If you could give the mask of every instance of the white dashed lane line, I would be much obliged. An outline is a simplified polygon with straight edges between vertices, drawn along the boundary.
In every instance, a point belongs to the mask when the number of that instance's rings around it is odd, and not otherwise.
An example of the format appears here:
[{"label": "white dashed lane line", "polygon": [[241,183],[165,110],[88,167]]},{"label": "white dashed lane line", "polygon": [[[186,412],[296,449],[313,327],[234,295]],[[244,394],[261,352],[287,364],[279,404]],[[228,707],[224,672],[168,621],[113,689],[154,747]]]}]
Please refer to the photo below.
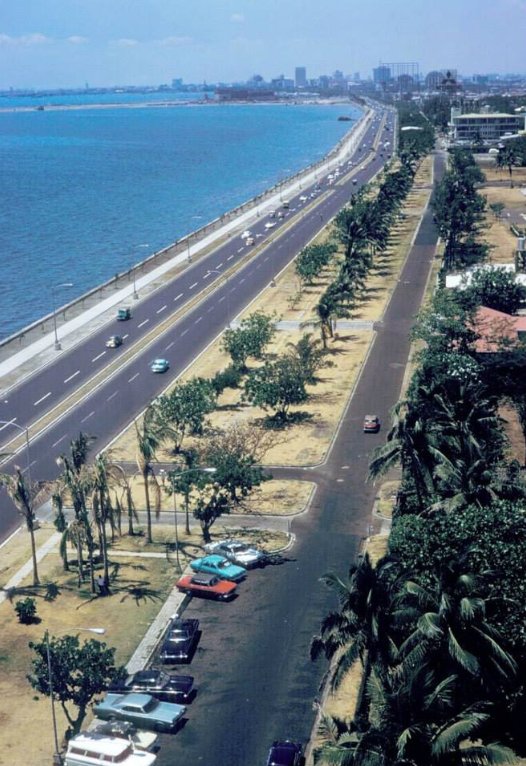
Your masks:
[{"label": "white dashed lane line", "polygon": [[149,322],[149,318],[146,319],[138,325],[138,328],[140,328],[145,325],[145,324]]},{"label": "white dashed lane line", "polygon": [[180,334],[180,337],[183,337],[188,331],[188,329],[183,330]]},{"label": "white dashed lane line", "polygon": [[198,322],[202,321],[202,316],[201,316],[197,318],[194,323],[195,324],[200,323]]},{"label": "white dashed lane line", "polygon": [[239,284],[243,284],[245,282],[245,278],[243,278],[239,280]]},{"label": "white dashed lane line", "polygon": [[219,303],[225,300],[225,296],[223,296],[219,298],[218,301]]},{"label": "white dashed lane line", "polygon": [[14,418],[13,418],[0,427],[0,431],[3,431],[6,427],[7,429],[10,425],[14,424],[17,419],[16,417]]},{"label": "white dashed lane line", "polygon": [[167,307],[167,305],[164,305],[164,306],[157,310],[156,313],[159,314],[163,312]]},{"label": "white dashed lane line", "polygon": [[42,402],[46,399],[51,395],[51,392],[49,392],[45,394],[45,395],[35,402],[34,401],[34,406],[36,406]]},{"label": "white dashed lane line", "polygon": [[228,261],[232,260],[235,256],[233,254],[231,255],[228,257],[227,256],[227,261]]},{"label": "white dashed lane line", "polygon": [[195,288],[197,286],[198,282],[194,282],[189,288],[190,290]]},{"label": "white dashed lane line", "polygon": [[67,383],[73,379],[79,374],[80,374],[80,370],[77,370],[76,372],[71,375],[62,382]]},{"label": "white dashed lane line", "polygon": [[79,422],[83,423],[93,416],[95,413],[95,411],[92,411]]},{"label": "white dashed lane line", "polygon": [[218,264],[217,264],[216,268],[219,269],[223,266],[223,262],[222,262]]},{"label": "white dashed lane line", "polygon": [[129,336],[129,334],[126,334],[122,336],[123,340],[127,339]]},{"label": "white dashed lane line", "polygon": [[116,396],[119,392],[117,389],[116,391],[112,393],[109,397],[107,397],[106,401],[109,401]]},{"label": "white dashed lane line", "polygon": [[165,348],[166,351],[170,349],[174,344],[174,341],[173,341],[169,343]]},{"label": "white dashed lane line", "polygon": [[244,248],[242,247],[238,249],[237,252],[237,253],[241,253],[242,252]]},{"label": "white dashed lane line", "polygon": [[102,351],[102,352],[92,359],[92,363],[97,361],[99,359],[106,354],[106,351]]},{"label": "white dashed lane line", "polygon": [[177,295],[173,300],[173,302],[175,302],[180,299],[183,295],[183,293],[181,293]]},{"label": "white dashed lane line", "polygon": [[134,381],[140,374],[141,373],[137,372],[129,379],[128,378],[128,383],[130,383]]},{"label": "white dashed lane line", "polygon": [[215,307],[215,305],[212,305],[207,311],[207,313],[209,313],[213,311]]},{"label": "white dashed lane line", "polygon": [[56,442],[52,444],[52,448],[56,447],[58,444],[66,438],[66,434],[63,435],[63,436],[59,438]]}]

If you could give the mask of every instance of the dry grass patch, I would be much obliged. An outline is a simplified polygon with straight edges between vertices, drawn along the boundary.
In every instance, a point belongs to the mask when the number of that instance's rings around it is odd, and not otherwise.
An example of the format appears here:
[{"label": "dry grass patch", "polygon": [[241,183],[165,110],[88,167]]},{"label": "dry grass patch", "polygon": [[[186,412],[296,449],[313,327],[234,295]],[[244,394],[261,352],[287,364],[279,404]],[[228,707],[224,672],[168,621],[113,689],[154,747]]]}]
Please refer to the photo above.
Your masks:
[{"label": "dry grass patch", "polygon": [[[509,173],[507,168],[499,168],[494,164],[484,163],[481,167],[486,178],[486,183],[499,182],[509,182]],[[514,167],[513,170],[512,179],[515,186],[526,185],[526,168]]]},{"label": "dry grass patch", "polygon": [[[158,612],[175,580],[173,566],[164,559],[135,559],[131,557],[120,558],[113,565],[112,595],[105,598],[92,597],[88,586],[79,591],[76,586],[76,572],[64,573],[58,553],[54,552],[41,562],[41,582],[56,582],[60,592],[55,602],[46,602],[43,597],[37,596],[37,612],[40,622],[29,626],[18,623],[12,606],[8,601],[0,606],[2,630],[0,694],[0,764],[19,766],[50,763],[53,746],[50,707],[49,700],[38,697],[28,684],[26,676],[30,668],[31,654],[28,645],[29,640],[41,640],[46,630],[52,635],[74,634],[81,627],[104,627],[107,632],[104,639],[108,645],[116,647],[116,660],[119,665],[127,661]],[[60,706],[56,706],[59,730],[62,734],[68,726],[61,712]],[[27,587],[22,597],[33,593],[33,589]],[[79,633],[80,638],[91,638],[89,633]]]},{"label": "dry grass patch", "polygon": [[504,419],[504,431],[505,435],[508,440],[508,460],[518,460],[523,466],[526,462],[525,449],[525,441],[519,419],[515,408],[509,405],[501,405],[499,408],[499,415]]},{"label": "dry grass patch", "polygon": [[397,492],[400,484],[399,480],[391,480],[382,483],[377,494],[377,499],[376,510],[379,515],[385,518],[391,519],[396,501]]}]

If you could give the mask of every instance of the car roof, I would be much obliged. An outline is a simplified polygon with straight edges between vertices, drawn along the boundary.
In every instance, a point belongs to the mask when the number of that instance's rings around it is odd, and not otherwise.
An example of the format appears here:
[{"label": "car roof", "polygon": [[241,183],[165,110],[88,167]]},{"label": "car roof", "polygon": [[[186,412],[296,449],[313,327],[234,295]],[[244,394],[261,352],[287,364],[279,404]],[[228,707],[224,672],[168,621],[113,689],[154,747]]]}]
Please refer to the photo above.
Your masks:
[{"label": "car roof", "polygon": [[197,584],[208,585],[212,585],[219,581],[216,575],[205,573],[196,573],[191,577],[191,581]]}]

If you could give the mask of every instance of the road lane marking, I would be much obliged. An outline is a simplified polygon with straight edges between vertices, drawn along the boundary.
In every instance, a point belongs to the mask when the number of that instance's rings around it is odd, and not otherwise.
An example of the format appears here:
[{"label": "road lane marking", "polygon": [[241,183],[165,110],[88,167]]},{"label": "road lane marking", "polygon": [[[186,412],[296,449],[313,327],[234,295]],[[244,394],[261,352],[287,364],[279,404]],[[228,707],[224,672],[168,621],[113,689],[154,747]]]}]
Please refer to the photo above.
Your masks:
[{"label": "road lane marking", "polygon": [[227,256],[227,261],[228,261],[232,260],[235,256],[233,254],[231,255],[228,257]]},{"label": "road lane marking", "polygon": [[209,271],[207,273],[206,272],[202,278],[204,280],[208,278],[213,272]]},{"label": "road lane marking", "polygon": [[145,324],[149,322],[149,318],[146,319],[138,325],[138,328],[140,328],[145,325]]},{"label": "road lane marking", "polygon": [[119,392],[119,390],[117,390],[113,393],[108,397],[107,397],[106,401],[109,401],[116,396]]},{"label": "road lane marking", "polygon": [[269,256],[267,256],[262,260],[265,262],[269,260]]},{"label": "road lane marking", "polygon": [[174,344],[174,341],[173,341],[169,343],[165,348],[166,351],[170,349]]},{"label": "road lane marking", "polygon": [[218,264],[217,264],[216,268],[219,269],[223,266],[223,262],[222,262]]},{"label": "road lane marking", "polygon": [[199,323],[202,319],[202,316],[201,316],[197,318],[194,323],[195,324]]},{"label": "road lane marking", "polygon": [[34,401],[34,406],[36,406],[42,402],[46,399],[51,395],[51,392],[48,392],[48,393],[35,402]]},{"label": "road lane marking", "polygon": [[15,417],[0,427],[0,431],[2,431],[10,425],[14,424],[17,418]]},{"label": "road lane marking", "polygon": [[245,278],[243,278],[239,280],[239,284],[243,284],[245,282]]},{"label": "road lane marking", "polygon": [[126,334],[122,336],[123,340],[129,337],[129,334]]},{"label": "road lane marking", "polygon": [[79,374],[80,374],[80,370],[77,370],[76,372],[71,375],[62,382],[67,383],[73,379]]},{"label": "road lane marking", "polygon": [[137,372],[129,379],[128,378],[128,383],[130,383],[134,381],[140,374],[141,373]]},{"label": "road lane marking", "polygon": [[241,253],[242,252],[244,248],[242,247],[238,249],[237,252],[237,253]]},{"label": "road lane marking", "polygon": [[157,310],[156,313],[159,314],[163,312],[167,307],[167,305],[164,305],[164,306]]},{"label": "road lane marking", "polygon": [[213,311],[215,307],[215,305],[212,305],[207,311],[207,313],[209,313]]},{"label": "road lane marking", "polygon": [[106,351],[102,351],[102,352],[92,359],[92,363],[96,361],[101,358],[101,357],[105,355]]},{"label": "road lane marking", "polygon": [[223,296],[219,298],[218,302],[221,302],[225,300],[225,296]]},{"label": "road lane marking", "polygon": [[195,288],[197,286],[198,282],[196,282],[192,284],[189,288],[190,290]]},{"label": "road lane marking", "polygon": [[95,411],[92,411],[79,422],[83,423],[93,416],[95,413]]},{"label": "road lane marking", "polygon": [[180,337],[183,337],[188,331],[188,329],[183,330],[180,334]]},{"label": "road lane marking", "polygon": [[63,436],[59,438],[56,442],[52,444],[52,448],[56,447],[59,443],[65,439],[67,435],[65,433]]},{"label": "road lane marking", "polygon": [[183,293],[179,293],[173,300],[173,302],[174,302],[180,299],[183,295]]}]

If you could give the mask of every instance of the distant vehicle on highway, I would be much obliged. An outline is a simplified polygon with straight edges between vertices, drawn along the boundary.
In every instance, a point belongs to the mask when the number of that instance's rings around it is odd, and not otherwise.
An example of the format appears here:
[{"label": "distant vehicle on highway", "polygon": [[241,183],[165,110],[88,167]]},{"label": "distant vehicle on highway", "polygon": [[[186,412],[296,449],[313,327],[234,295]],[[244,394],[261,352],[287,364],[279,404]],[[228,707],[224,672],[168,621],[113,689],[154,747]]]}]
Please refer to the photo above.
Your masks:
[{"label": "distant vehicle on highway", "polygon": [[149,694],[159,700],[169,702],[184,703],[188,702],[192,695],[194,678],[189,675],[171,675],[159,669],[149,668],[127,676],[121,680],[113,682],[107,690],[112,693],[125,694],[134,692]]},{"label": "distant vehicle on highway", "polygon": [[287,200],[283,200],[282,205],[283,209],[289,209],[290,205],[290,202]]},{"label": "distant vehicle on highway", "polygon": [[289,740],[283,741],[274,741],[270,749],[267,761],[267,766],[298,766],[302,763],[303,749],[301,744],[293,742]]},{"label": "distant vehicle on highway", "polygon": [[279,211],[277,214],[277,218],[279,219],[283,219],[284,218],[284,214],[283,211]]},{"label": "distant vehicle on highway", "polygon": [[221,579],[215,575],[201,573],[197,573],[192,575],[183,575],[176,584],[178,590],[192,596],[199,596],[207,598],[214,598],[220,600],[226,600],[233,597],[238,586],[233,582]]},{"label": "distant vehicle on highway", "polygon": [[255,244],[255,238],[251,236],[245,239],[245,242],[247,246],[251,246]]},{"label": "distant vehicle on highway", "polygon": [[300,201],[303,202],[307,201],[308,199],[309,198],[305,195],[301,195],[299,198]]},{"label": "distant vehicle on highway", "polygon": [[355,177],[352,182],[354,186],[355,185],[357,184],[357,180]]},{"label": "distant vehicle on highway", "polygon": [[199,623],[198,619],[183,619],[175,615],[170,621],[160,652],[159,657],[163,663],[189,662],[191,659],[199,639]]},{"label": "distant vehicle on highway", "polygon": [[132,315],[131,309],[128,307],[118,308],[116,317],[118,321],[125,321],[131,319]]},{"label": "distant vehicle on highway", "polygon": [[380,421],[377,415],[366,415],[364,419],[363,430],[366,433],[378,433],[380,429]]},{"label": "distant vehicle on highway", "polygon": [[274,228],[276,224],[274,222],[270,222],[265,223],[265,229],[270,229]]},{"label": "distant vehicle on highway", "polygon": [[204,545],[207,552],[220,555],[240,566],[247,568],[256,566],[264,562],[266,555],[261,551],[235,539],[227,539],[229,540],[218,541]]},{"label": "distant vehicle on highway", "polygon": [[241,234],[241,238],[244,239],[248,238],[252,236],[252,232],[250,230],[246,230]]},{"label": "distant vehicle on highway", "polygon": [[275,210],[270,210],[269,215],[270,218],[274,218],[276,214]]},{"label": "distant vehicle on highway", "polygon": [[166,372],[169,368],[169,363],[166,359],[158,358],[151,363],[150,368],[153,373],[162,373]]},{"label": "distant vehicle on highway", "polygon": [[213,554],[193,560],[190,564],[191,569],[195,572],[203,572],[214,575],[226,580],[235,581],[241,581],[246,575],[246,569],[232,563],[227,559],[220,555],[214,554]]},{"label": "distant vehicle on highway", "polygon": [[105,344],[107,348],[116,348],[122,345],[123,344],[123,340],[121,336],[117,335],[112,335],[106,342],[106,344]]},{"label": "distant vehicle on highway", "polygon": [[141,727],[167,732],[172,732],[186,711],[185,706],[177,704],[159,701],[150,695],[134,693],[124,695],[108,693],[104,699],[93,708],[96,716],[104,720],[112,719],[129,721]]}]

